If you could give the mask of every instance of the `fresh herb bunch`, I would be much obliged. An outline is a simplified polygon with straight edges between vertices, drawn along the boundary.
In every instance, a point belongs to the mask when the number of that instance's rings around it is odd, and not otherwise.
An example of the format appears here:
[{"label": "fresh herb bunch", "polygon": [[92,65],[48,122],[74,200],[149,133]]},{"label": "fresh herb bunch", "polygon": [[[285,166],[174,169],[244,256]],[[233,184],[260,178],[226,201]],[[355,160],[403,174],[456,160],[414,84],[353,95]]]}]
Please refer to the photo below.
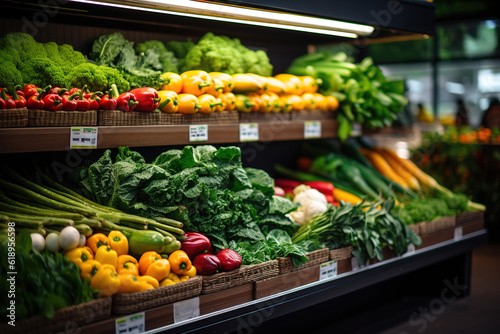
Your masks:
[{"label": "fresh herb bunch", "polygon": [[[39,252],[32,249],[32,243],[29,231],[22,230],[17,236],[15,246],[16,273],[15,277],[16,291],[16,320],[21,320],[32,316],[39,315],[49,318],[53,317],[56,310],[92,300],[94,295],[98,292],[90,287],[89,280],[82,282],[77,265],[65,258],[61,253],[51,253],[47,251]],[[9,243],[4,241],[0,244],[1,268],[1,277],[8,278],[7,273],[13,271],[8,266]],[[10,300],[2,297],[1,310],[2,321],[8,320],[7,315]],[[8,296],[9,284],[4,278],[0,288],[1,296]]]}]

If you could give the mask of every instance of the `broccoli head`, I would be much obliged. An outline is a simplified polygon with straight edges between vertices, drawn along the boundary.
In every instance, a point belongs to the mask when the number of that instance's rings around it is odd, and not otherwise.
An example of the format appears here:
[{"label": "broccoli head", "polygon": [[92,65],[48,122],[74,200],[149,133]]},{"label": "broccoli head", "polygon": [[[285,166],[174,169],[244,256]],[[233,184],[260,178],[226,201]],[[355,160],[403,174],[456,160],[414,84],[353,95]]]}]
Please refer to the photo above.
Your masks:
[{"label": "broccoli head", "polygon": [[174,53],[174,55],[177,59],[181,59],[185,58],[187,54],[195,45],[189,38],[188,40],[183,42],[179,41],[170,41],[165,44],[166,49]]},{"label": "broccoli head", "polygon": [[6,88],[10,91],[13,91],[14,86],[18,85],[23,83],[23,78],[21,73],[12,62],[5,62],[0,57],[0,87]]},{"label": "broccoli head", "polygon": [[5,49],[3,48],[11,46],[18,54],[21,62],[23,62],[35,57],[46,57],[48,56],[43,44],[36,42],[34,38],[30,35],[25,33],[15,32],[16,33],[11,33],[5,36],[0,42],[1,49]]},{"label": "broccoli head", "polygon": [[[65,67],[65,74],[68,74],[70,72],[70,68],[87,62],[86,58],[81,52],[74,50],[72,46],[67,44],[58,45],[58,55],[61,62],[61,65]],[[49,54],[49,58],[53,58],[50,56]]]},{"label": "broccoli head", "polygon": [[48,85],[63,87],[67,86],[64,73],[58,64],[45,57],[39,56],[24,61],[19,67],[22,74],[24,84],[30,83],[40,87],[44,87]]},{"label": "broccoli head", "polygon": [[68,88],[76,87],[80,88],[86,85],[92,91],[103,91],[109,90],[111,84],[115,83],[120,92],[128,91],[130,87],[128,83],[117,69],[114,69],[109,67],[96,65],[91,63],[84,63],[77,66],[73,67],[66,77],[68,84]]}]

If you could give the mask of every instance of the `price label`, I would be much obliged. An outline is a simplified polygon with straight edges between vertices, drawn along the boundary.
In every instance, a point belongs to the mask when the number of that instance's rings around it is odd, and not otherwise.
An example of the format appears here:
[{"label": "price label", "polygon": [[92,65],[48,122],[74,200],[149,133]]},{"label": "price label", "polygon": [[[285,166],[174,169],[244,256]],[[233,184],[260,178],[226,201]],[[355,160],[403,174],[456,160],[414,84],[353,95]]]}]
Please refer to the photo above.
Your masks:
[{"label": "price label", "polygon": [[409,244],[407,250],[407,251],[403,256],[413,255],[415,253],[416,249],[415,250],[415,245],[411,244]]},{"label": "price label", "polygon": [[189,125],[189,141],[192,142],[201,142],[208,141],[208,125],[204,124],[202,125]]},{"label": "price label", "polygon": [[352,125],[352,129],[351,136],[354,137],[358,137],[362,135],[362,129],[361,124],[357,123],[353,123]]},{"label": "price label", "polygon": [[320,270],[319,279],[320,281],[329,278],[338,276],[337,275],[338,270],[337,261],[327,261],[329,262],[322,263],[320,266]]},{"label": "price label", "polygon": [[304,123],[304,139],[308,139],[321,138],[321,122],[319,121],[307,121],[305,122]]},{"label": "price label", "polygon": [[352,257],[351,259],[351,263],[352,271],[356,271],[360,269],[360,267],[358,261],[356,257]]},{"label": "price label", "polygon": [[189,299],[180,301],[173,304],[174,323],[176,323],[190,319],[200,316],[199,297]]},{"label": "price label", "polygon": [[461,226],[454,228],[454,240],[457,241],[455,240],[460,240],[462,238],[463,234],[463,227]]},{"label": "price label", "polygon": [[122,318],[117,318],[115,321],[115,334],[136,334],[145,332],[145,313],[143,312],[135,314]]},{"label": "price label", "polygon": [[70,132],[70,149],[93,149],[97,148],[97,143],[98,127],[71,127]]},{"label": "price label", "polygon": [[258,123],[240,123],[239,129],[240,141],[240,142],[257,141],[259,140],[259,127]]}]

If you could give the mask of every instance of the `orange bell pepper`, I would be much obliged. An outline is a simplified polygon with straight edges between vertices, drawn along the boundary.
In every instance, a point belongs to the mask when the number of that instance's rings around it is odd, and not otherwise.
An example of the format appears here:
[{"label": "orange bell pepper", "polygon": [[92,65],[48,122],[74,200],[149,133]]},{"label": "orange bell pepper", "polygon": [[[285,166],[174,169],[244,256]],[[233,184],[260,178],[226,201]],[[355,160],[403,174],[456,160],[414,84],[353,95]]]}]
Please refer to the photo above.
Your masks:
[{"label": "orange bell pepper", "polygon": [[118,292],[119,293],[131,293],[135,292],[144,291],[144,286],[139,279],[139,278],[131,274],[119,274],[118,277],[120,280],[120,286]]},{"label": "orange bell pepper", "polygon": [[207,90],[211,83],[212,79],[208,73],[204,71],[200,70],[190,70],[182,73],[180,76],[182,80],[182,88],[181,92],[185,94],[191,94],[197,96],[204,94]]},{"label": "orange bell pepper", "polygon": [[209,94],[215,97],[219,97],[223,92],[224,86],[223,82],[220,79],[216,78],[212,78],[212,80],[205,93],[208,94]]},{"label": "orange bell pepper", "polygon": [[161,259],[161,255],[154,251],[149,251],[144,253],[143,253],[140,259],[139,260],[139,271],[141,275],[145,275],[149,266],[156,261],[160,259]]},{"label": "orange bell pepper", "polygon": [[224,110],[231,111],[233,111],[236,107],[236,97],[233,93],[229,92],[221,94],[220,98],[221,98],[223,106],[224,106]]},{"label": "orange bell pepper", "polygon": [[139,274],[139,264],[137,260],[132,256],[128,255],[121,255],[118,257],[117,264],[117,270],[118,274],[121,274],[130,273],[136,276],[140,275]]},{"label": "orange bell pepper", "polygon": [[182,251],[181,249],[170,254],[168,259],[170,263],[171,267],[171,270],[178,275],[184,275],[191,270],[192,265],[191,261],[186,253],[187,252]]},{"label": "orange bell pepper", "polygon": [[90,247],[95,255],[99,247],[104,245],[106,246],[110,245],[110,243],[109,239],[105,234],[101,233],[95,233],[87,239],[86,244],[89,248]]},{"label": "orange bell pepper", "polygon": [[171,267],[170,263],[168,259],[162,259],[159,259],[151,264],[148,268],[145,274],[151,276],[159,281],[161,281],[166,278],[169,274],[171,269]]}]

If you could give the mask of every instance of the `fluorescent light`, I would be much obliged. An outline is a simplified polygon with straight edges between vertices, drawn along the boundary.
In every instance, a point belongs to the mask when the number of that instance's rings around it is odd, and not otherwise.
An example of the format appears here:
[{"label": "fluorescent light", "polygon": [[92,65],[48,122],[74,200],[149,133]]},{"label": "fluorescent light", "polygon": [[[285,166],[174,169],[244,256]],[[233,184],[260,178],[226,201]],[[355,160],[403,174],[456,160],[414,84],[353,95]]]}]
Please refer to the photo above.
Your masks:
[{"label": "fluorescent light", "polygon": [[121,1],[113,2],[109,1],[71,0],[71,1],[96,5],[103,5],[121,8],[138,10],[182,16],[236,23],[268,27],[336,36],[351,38],[356,38],[360,35],[370,35],[375,29],[370,26],[339,21],[286,13],[264,10],[259,10],[235,6],[188,0],[165,0]]},{"label": "fluorescent light", "polygon": [[446,82],[445,85],[446,90],[450,93],[459,95],[463,95],[464,94],[466,90],[464,85],[460,83],[450,82]]}]

